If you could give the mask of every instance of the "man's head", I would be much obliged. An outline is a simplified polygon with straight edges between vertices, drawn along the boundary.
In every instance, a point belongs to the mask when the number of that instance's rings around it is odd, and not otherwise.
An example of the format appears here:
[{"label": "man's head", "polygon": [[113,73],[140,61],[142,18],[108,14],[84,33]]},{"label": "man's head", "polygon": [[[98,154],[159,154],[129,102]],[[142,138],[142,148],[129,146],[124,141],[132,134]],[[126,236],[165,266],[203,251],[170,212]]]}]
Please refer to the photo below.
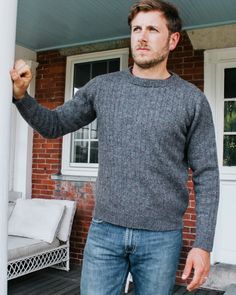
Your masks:
[{"label": "man's head", "polygon": [[166,66],[169,52],[175,49],[179,41],[181,28],[181,20],[175,7],[163,1],[157,0],[143,0],[133,6],[132,6],[128,21],[131,28],[131,49],[134,62],[134,69],[140,68],[145,69],[157,69],[162,72],[166,72]]},{"label": "man's head", "polygon": [[161,12],[163,16],[166,20],[166,24],[168,29],[170,33],[181,32],[182,26],[182,22],[177,9],[176,7],[169,3],[161,0],[141,0],[141,1],[135,4],[131,7],[130,13],[128,17],[128,23],[131,28],[132,22],[132,21],[138,13],[142,11],[145,12],[153,11],[157,11]]}]

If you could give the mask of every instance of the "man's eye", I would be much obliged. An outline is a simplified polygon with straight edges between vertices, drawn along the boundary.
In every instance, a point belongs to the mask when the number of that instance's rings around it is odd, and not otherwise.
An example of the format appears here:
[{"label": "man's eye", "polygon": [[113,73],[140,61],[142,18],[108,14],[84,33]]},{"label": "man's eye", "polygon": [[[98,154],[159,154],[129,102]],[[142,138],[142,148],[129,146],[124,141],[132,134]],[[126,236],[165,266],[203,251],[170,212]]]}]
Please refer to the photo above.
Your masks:
[{"label": "man's eye", "polygon": [[158,32],[158,30],[156,28],[152,27],[151,26],[150,31],[154,31]]},{"label": "man's eye", "polygon": [[134,29],[133,27],[133,32],[136,32],[140,30],[140,28],[139,27],[135,27]]}]

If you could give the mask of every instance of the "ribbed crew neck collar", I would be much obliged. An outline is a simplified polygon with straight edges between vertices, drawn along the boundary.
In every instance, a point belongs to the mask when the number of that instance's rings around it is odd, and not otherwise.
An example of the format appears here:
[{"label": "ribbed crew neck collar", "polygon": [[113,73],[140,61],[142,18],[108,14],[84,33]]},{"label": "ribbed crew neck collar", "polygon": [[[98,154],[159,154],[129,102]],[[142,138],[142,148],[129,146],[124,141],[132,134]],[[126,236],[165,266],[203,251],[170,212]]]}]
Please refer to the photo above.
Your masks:
[{"label": "ribbed crew neck collar", "polygon": [[175,84],[177,81],[177,75],[173,73],[171,73],[171,75],[169,78],[165,79],[147,79],[138,77],[133,75],[131,71],[132,71],[132,68],[128,68],[127,70],[123,71],[123,72],[126,77],[125,77],[129,83],[145,87],[165,87]]}]

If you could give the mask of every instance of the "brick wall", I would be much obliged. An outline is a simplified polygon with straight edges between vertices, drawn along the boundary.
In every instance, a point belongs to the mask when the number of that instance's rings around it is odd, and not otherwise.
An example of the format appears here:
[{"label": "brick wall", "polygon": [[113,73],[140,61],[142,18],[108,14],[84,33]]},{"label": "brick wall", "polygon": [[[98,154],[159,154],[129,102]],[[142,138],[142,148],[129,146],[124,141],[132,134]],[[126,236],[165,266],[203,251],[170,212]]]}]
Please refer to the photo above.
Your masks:
[{"label": "brick wall", "polygon": [[[62,140],[61,138],[50,140],[42,138],[39,134],[35,132],[33,146],[33,159],[32,192],[34,197],[70,199],[77,201],[77,209],[71,237],[71,252],[72,262],[81,264],[84,245],[86,240],[88,228],[91,220],[91,216],[94,205],[93,187],[94,183],[59,181],[51,181],[51,174],[60,172]],[[39,66],[37,70],[36,85],[36,97],[38,101],[46,107],[53,108],[63,103],[64,101],[65,75],[66,57],[61,55],[59,51],[49,51],[38,54],[38,58]],[[170,55],[169,64],[169,69],[178,74],[185,79],[193,83],[201,89],[203,89],[203,51],[194,51],[186,34],[183,34],[181,42],[176,50]],[[180,278],[185,262],[186,255],[190,249],[195,237],[195,208],[193,186],[190,172],[188,186],[190,194],[190,200],[188,209],[184,217],[184,224],[183,235],[184,239],[179,268],[177,274],[177,282],[183,283]]]},{"label": "brick wall", "polygon": [[55,189],[53,194],[53,198],[59,199],[63,199],[74,200],[77,202],[77,209],[75,215],[72,231],[70,242],[70,251],[71,261],[77,264],[81,264],[83,257],[83,251],[85,244],[89,227],[90,225],[92,213],[94,206],[94,197],[93,193],[94,187],[94,183],[84,182],[75,182],[63,181],[59,181],[55,183]]},{"label": "brick wall", "polygon": [[[36,132],[34,132],[33,143],[32,191],[33,197],[43,197],[48,198],[52,197],[55,187],[55,182],[51,180],[51,174],[56,173],[60,170],[62,143],[62,138],[49,140],[42,137]],[[36,93],[35,97],[39,103],[48,108],[52,109],[63,103],[64,99],[65,77],[65,71],[66,61],[65,57],[61,57],[59,53],[55,51],[38,53],[37,59],[39,63],[36,76]]]}]

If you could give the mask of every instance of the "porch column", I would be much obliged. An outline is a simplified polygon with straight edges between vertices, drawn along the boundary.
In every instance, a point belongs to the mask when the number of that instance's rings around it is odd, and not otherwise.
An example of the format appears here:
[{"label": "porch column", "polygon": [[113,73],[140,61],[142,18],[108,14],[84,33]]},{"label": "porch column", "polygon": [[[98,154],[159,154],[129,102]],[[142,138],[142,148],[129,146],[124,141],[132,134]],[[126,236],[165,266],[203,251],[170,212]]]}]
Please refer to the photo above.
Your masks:
[{"label": "porch column", "polygon": [[13,65],[14,60],[15,40],[17,9],[17,0],[10,0],[6,1],[0,1],[0,34],[1,38],[0,55],[0,75],[1,79],[0,94],[0,239],[1,243],[0,252],[0,295],[7,295],[7,222],[8,212],[9,168],[10,135],[10,119],[12,95],[12,84],[10,78],[9,72]]},{"label": "porch column", "polygon": [[[13,191],[20,192],[23,199],[31,198],[32,176],[32,157],[33,135],[33,130],[25,121],[17,110],[18,109],[14,108],[15,122],[15,133],[14,137],[12,141],[14,145],[14,163],[13,180],[12,187]],[[30,95],[34,97],[35,93],[36,70],[38,63],[34,61],[24,59],[28,66],[29,65],[33,74],[33,77],[29,86],[27,90]],[[15,58],[18,59],[18,57]]]}]

